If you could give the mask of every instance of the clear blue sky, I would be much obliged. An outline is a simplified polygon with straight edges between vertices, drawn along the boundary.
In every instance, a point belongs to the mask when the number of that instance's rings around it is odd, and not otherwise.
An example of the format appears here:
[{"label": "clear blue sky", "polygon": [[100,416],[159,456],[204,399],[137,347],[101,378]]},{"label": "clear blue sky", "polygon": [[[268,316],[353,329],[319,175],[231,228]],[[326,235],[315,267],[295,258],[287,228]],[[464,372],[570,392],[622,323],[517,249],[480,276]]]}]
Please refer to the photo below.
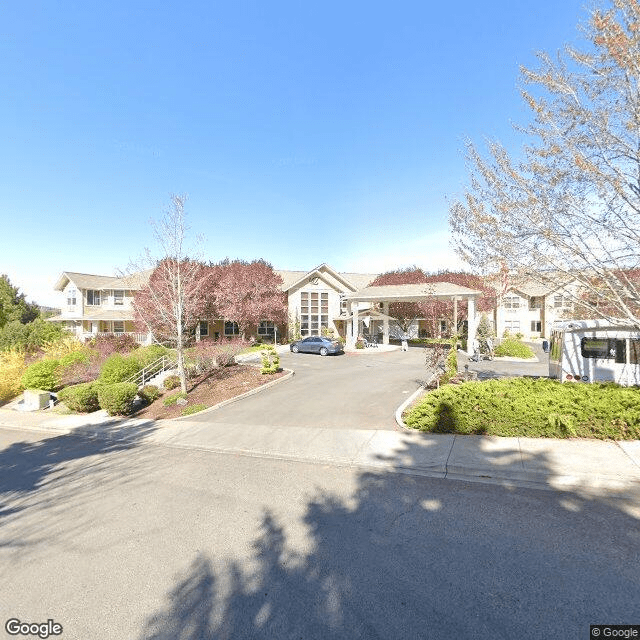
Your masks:
[{"label": "clear blue sky", "polygon": [[47,305],[59,301],[52,287],[62,270],[112,274],[153,244],[149,220],[160,216],[172,193],[187,193],[190,226],[205,235],[206,258],[216,261],[225,257],[264,258],[281,269],[309,269],[324,261],[343,271],[378,272],[415,263],[430,270],[457,264],[448,242],[448,202],[462,192],[467,176],[463,152],[464,140],[496,137],[518,149],[510,124],[528,118],[517,91],[519,64],[532,65],[536,50],[557,51],[564,43],[579,41],[578,23],[587,20],[584,0],[413,2],[204,1],[116,0],[101,3],[72,0],[3,2],[0,32],[0,267],[29,297]]}]

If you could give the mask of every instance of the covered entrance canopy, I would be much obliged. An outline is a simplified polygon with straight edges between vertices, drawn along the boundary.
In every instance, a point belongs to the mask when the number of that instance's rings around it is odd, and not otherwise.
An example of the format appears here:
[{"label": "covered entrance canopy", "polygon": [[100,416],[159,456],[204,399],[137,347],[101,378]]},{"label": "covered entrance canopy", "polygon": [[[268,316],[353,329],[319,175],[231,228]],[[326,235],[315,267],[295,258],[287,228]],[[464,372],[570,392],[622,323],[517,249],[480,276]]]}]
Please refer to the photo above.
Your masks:
[{"label": "covered entrance canopy", "polygon": [[[475,300],[483,293],[456,284],[445,282],[396,285],[371,286],[346,295],[344,299],[347,303],[347,330],[346,335],[347,349],[354,349],[358,334],[359,318],[369,316],[382,317],[383,323],[383,344],[389,344],[389,323],[395,321],[389,315],[389,304],[393,302],[423,302],[431,300],[451,300],[454,304],[453,318],[454,326],[457,326],[457,302],[466,300],[468,304],[468,339],[467,344],[468,352],[472,353],[472,346],[476,333],[475,310]],[[382,303],[382,313],[376,311],[371,308],[376,303]],[[369,303],[369,309],[360,308],[363,303]]]}]

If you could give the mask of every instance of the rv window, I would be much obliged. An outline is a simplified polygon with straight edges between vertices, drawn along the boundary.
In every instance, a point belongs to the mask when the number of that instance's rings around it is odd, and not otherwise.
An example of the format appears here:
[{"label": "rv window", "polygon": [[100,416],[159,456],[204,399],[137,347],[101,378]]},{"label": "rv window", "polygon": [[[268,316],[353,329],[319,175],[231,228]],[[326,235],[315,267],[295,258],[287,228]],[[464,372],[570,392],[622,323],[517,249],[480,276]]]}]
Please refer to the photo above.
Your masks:
[{"label": "rv window", "polygon": [[581,343],[581,355],[585,358],[615,359],[616,363],[624,364],[626,361],[626,340],[621,340],[601,338],[582,338]]},{"label": "rv window", "polygon": [[584,358],[613,358],[615,355],[615,341],[613,340],[598,338],[582,338],[581,343],[581,353]]}]

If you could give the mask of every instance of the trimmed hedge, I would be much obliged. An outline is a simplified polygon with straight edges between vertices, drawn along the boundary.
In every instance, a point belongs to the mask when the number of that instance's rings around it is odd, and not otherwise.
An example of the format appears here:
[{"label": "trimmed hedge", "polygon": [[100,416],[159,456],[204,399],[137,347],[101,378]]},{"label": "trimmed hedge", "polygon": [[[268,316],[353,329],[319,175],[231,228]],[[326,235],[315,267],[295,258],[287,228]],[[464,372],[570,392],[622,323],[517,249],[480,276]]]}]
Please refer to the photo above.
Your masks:
[{"label": "trimmed hedge", "polygon": [[135,399],[138,393],[138,389],[136,383],[127,383],[121,382],[107,385],[103,384],[98,386],[98,398],[100,407],[105,410],[110,416],[121,415],[127,415],[132,413]]},{"label": "trimmed hedge", "polygon": [[63,402],[70,409],[74,411],[89,413],[98,410],[100,407],[98,396],[99,385],[94,382],[90,382],[67,387],[58,393],[58,399]]},{"label": "trimmed hedge", "polygon": [[60,362],[54,359],[45,359],[34,363],[29,366],[22,376],[21,381],[22,386],[27,389],[39,389],[49,391],[53,390],[60,386],[59,374]]},{"label": "trimmed hedge", "polygon": [[526,359],[533,358],[535,355],[532,349],[526,344],[515,338],[504,338],[494,351],[494,355],[500,357],[506,356]]},{"label": "trimmed hedge", "polygon": [[164,379],[163,385],[166,390],[171,390],[176,388],[180,386],[180,380],[179,376],[175,375],[171,375]]},{"label": "trimmed hedge", "polygon": [[605,439],[640,439],[640,389],[620,386],[610,383],[567,383],[546,379],[517,378],[480,382],[467,382],[457,385],[447,385],[425,395],[403,418],[408,426],[425,431],[446,433],[555,438],[578,437]]},{"label": "trimmed hedge", "polygon": [[158,386],[152,385],[146,385],[138,391],[138,395],[142,400],[148,404],[150,404],[160,397],[161,393],[162,393]]},{"label": "trimmed hedge", "polygon": [[113,384],[122,382],[126,380],[137,373],[143,368],[140,364],[139,360],[134,356],[124,356],[118,353],[114,353],[107,358],[103,364],[98,380],[103,384]]},{"label": "trimmed hedge", "polygon": [[170,354],[170,350],[164,346],[156,344],[138,348],[130,354],[130,357],[138,361],[141,369],[156,361],[163,356]]}]

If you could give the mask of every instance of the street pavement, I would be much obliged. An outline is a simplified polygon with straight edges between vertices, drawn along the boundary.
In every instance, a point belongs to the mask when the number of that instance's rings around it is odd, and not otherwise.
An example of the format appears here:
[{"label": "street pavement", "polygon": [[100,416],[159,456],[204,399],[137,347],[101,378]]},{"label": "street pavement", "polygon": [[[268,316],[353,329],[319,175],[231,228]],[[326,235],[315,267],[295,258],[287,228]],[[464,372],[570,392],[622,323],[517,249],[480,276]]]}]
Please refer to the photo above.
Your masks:
[{"label": "street pavement", "polygon": [[240,640],[252,638],[309,640],[482,639],[525,640],[589,638],[589,624],[637,624],[640,595],[639,516],[630,512],[627,500],[613,493],[603,499],[572,490],[548,491],[409,476],[387,470],[292,462],[144,443],[145,428],[120,426],[118,437],[111,440],[62,434],[0,429],[0,573],[2,627],[10,617],[29,622],[55,621],[63,626],[62,640]]}]

